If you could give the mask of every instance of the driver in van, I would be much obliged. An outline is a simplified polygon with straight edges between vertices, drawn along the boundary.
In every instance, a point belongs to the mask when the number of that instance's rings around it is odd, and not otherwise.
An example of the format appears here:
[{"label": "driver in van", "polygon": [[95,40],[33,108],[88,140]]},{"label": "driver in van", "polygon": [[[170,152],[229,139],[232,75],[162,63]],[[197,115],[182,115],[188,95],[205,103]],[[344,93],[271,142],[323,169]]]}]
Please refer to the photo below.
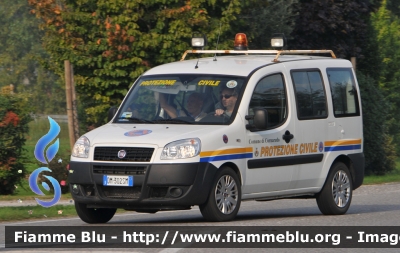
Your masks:
[{"label": "driver in van", "polygon": [[203,95],[197,92],[194,92],[188,97],[186,105],[186,110],[189,114],[190,115],[186,115],[186,114],[183,110],[179,110],[173,106],[169,104],[166,100],[165,95],[160,93],[159,99],[160,103],[160,105],[166,112],[171,118],[182,117],[188,116],[193,118],[195,122],[196,121],[199,121],[208,115],[206,113],[202,111],[202,108],[204,103],[204,99]]},{"label": "driver in van", "polygon": [[220,98],[223,109],[220,108],[215,110],[215,116],[221,116],[225,115],[229,117],[230,117],[234,109],[237,99],[238,94],[237,93],[235,88],[223,87],[221,91]]}]

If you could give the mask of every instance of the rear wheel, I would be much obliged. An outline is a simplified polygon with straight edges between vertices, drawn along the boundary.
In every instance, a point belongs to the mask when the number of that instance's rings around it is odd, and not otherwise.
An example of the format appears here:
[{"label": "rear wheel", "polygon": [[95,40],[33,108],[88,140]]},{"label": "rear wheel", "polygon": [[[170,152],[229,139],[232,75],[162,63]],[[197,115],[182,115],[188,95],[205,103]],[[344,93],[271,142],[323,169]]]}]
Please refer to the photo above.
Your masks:
[{"label": "rear wheel", "polygon": [[241,201],[241,187],[240,182],[238,176],[231,168],[227,167],[222,167],[217,173],[210,193],[208,199],[206,203],[200,206],[200,210],[204,218],[209,221],[226,221],[234,219],[237,214],[240,207]]},{"label": "rear wheel", "polygon": [[87,223],[105,223],[109,221],[114,215],[117,209],[115,208],[87,208],[87,205],[81,203],[75,202],[75,208],[79,217],[81,218],[81,220]]},{"label": "rear wheel", "polygon": [[349,208],[351,203],[352,197],[352,192],[353,188],[351,176],[347,167],[344,163],[338,162],[333,165],[328,177],[323,188],[316,198],[318,206],[321,212],[326,215],[338,215],[345,214]]}]

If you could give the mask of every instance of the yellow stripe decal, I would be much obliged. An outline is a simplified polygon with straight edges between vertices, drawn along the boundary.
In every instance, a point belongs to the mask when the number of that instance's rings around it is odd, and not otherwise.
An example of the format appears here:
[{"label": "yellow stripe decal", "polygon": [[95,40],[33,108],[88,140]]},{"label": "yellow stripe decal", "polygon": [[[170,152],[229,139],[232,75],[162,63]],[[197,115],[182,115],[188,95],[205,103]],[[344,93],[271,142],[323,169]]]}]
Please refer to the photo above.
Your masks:
[{"label": "yellow stripe decal", "polygon": [[361,139],[354,139],[356,140],[352,139],[354,140],[345,140],[329,141],[325,141],[325,146],[337,146],[348,145],[361,144]]},{"label": "yellow stripe decal", "polygon": [[248,147],[244,148],[238,148],[221,150],[209,151],[205,151],[200,153],[200,157],[206,157],[222,155],[231,154],[246,153],[253,152],[253,148],[251,147]]}]

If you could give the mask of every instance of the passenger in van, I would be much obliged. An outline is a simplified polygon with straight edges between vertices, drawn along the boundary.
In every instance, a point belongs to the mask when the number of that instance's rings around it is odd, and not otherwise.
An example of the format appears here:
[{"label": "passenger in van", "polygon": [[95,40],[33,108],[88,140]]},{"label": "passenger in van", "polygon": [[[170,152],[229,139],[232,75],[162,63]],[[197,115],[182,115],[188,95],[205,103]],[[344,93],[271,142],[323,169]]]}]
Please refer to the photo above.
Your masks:
[{"label": "passenger in van", "polygon": [[220,98],[223,109],[219,108],[217,108],[215,112],[215,116],[222,116],[226,115],[226,116],[230,117],[232,113],[236,103],[237,99],[237,95],[238,95],[235,89],[233,88],[224,87],[221,91]]},{"label": "passenger in van", "polygon": [[167,102],[166,94],[159,93],[159,100],[161,108],[163,108],[166,113],[172,118],[180,117],[184,117],[187,115],[181,110],[177,109],[176,104],[172,105]]},{"label": "passenger in van", "polygon": [[197,92],[193,92],[188,98],[186,105],[186,110],[189,114],[190,115],[186,115],[186,114],[183,110],[179,110],[167,102],[164,94],[160,94],[160,105],[166,112],[171,118],[182,117],[188,116],[192,118],[196,121],[199,121],[208,115],[206,113],[202,111],[202,108],[204,103],[204,99],[203,95]]}]

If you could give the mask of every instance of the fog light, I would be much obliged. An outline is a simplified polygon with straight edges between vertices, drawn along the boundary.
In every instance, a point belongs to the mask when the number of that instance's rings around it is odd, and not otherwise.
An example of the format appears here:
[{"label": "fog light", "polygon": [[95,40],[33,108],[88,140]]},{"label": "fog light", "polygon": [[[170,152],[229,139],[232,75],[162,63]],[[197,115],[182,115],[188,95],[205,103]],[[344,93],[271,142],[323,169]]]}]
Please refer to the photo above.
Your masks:
[{"label": "fog light", "polygon": [[184,191],[180,188],[178,187],[171,187],[169,190],[169,195],[172,197],[177,198],[181,196],[183,192]]}]

